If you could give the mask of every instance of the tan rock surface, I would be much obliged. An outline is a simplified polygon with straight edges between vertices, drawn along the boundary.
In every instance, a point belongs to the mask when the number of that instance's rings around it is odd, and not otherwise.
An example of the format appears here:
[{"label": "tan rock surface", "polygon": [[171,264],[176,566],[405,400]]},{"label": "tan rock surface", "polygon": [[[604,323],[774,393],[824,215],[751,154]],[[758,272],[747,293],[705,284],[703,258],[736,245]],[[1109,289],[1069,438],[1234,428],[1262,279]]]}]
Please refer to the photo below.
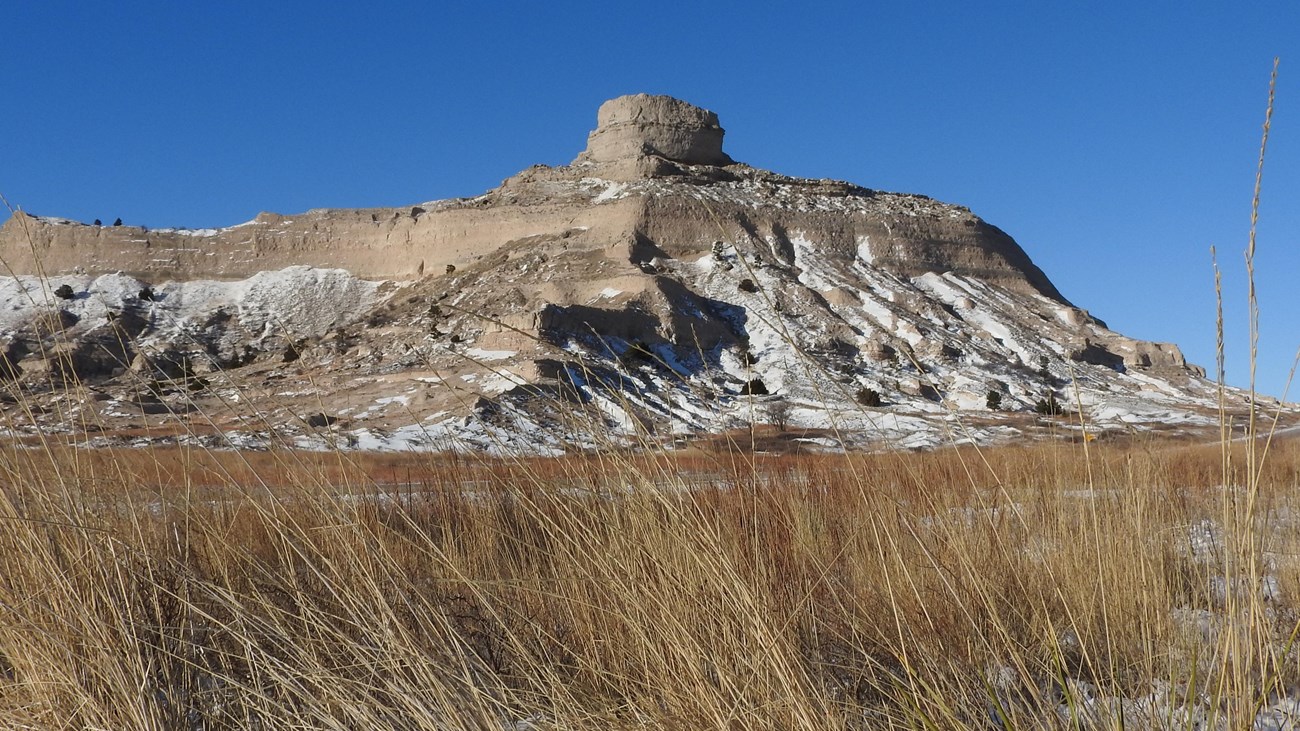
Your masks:
[{"label": "tan rock surface", "polygon": [[[485,195],[399,208],[348,210],[319,209],[292,216],[263,213],[250,222],[223,229],[195,231],[89,225],[17,214],[0,229],[0,254],[15,274],[101,274],[119,271],[148,280],[211,278],[231,280],[293,265],[337,267],[367,278],[412,279],[479,262],[503,247],[530,237],[563,237],[568,247],[602,250],[629,249],[634,260],[656,250],[678,258],[708,252],[715,240],[772,239],[773,257],[788,256],[788,231],[817,231],[833,254],[850,254],[864,241],[876,266],[905,275],[950,271],[1038,291],[1060,300],[1060,295],[1009,236],[963,209],[919,196],[881,193],[840,182],[791,178],[735,164],[721,151],[722,133],[715,114],[667,97],[623,96],[603,104],[588,148],[571,167],[531,167]],[[641,173],[631,180],[622,177],[630,165]]]},{"label": "tan rock surface", "polygon": [[733,162],[723,151],[723,131],[716,114],[670,97],[639,94],[616,98],[601,105],[597,118],[597,129],[590,134],[587,147],[575,162],[613,163],[653,156],[688,165],[727,165]]}]

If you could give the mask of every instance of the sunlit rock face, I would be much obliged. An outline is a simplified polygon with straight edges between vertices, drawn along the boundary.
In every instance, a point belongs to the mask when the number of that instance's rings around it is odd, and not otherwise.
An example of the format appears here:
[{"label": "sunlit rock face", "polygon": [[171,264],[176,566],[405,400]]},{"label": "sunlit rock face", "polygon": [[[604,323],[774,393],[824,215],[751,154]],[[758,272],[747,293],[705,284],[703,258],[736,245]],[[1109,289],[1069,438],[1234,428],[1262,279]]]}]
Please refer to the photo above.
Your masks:
[{"label": "sunlit rock face", "polygon": [[589,136],[587,147],[577,160],[605,163],[635,160],[651,155],[684,164],[723,166],[734,162],[722,149],[724,132],[715,113],[671,97],[638,94],[619,97],[605,102],[598,110],[597,127]]}]

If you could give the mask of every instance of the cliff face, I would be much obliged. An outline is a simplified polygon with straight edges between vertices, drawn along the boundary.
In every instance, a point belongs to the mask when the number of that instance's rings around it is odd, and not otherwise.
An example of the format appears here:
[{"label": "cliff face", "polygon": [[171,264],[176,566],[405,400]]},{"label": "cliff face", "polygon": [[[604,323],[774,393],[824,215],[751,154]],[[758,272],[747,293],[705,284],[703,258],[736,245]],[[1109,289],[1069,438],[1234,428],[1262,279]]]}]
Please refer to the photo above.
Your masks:
[{"label": "cliff face", "polygon": [[[329,441],[361,447],[526,445],[544,450],[614,438],[672,438],[762,421],[767,411],[836,444],[932,445],[963,411],[982,421],[965,428],[979,442],[1035,433],[1033,406],[1046,398],[1070,400],[1100,425],[1213,424],[1216,391],[1174,346],[1127,339],[1066,301],[1011,237],[959,206],[837,182],[793,178],[735,163],[722,150],[723,131],[714,114],[673,99],[638,95],[605,103],[584,152],[569,166],[528,168],[482,196],[398,208],[312,211],[290,217],[264,213],[248,223],[219,230],[187,231],[95,226],[19,214],[0,229],[0,254],[19,275],[0,285],[0,385],[31,398],[60,399],[71,384],[88,384],[101,395],[84,403],[113,433],[141,428],[148,415],[197,413],[226,435],[250,432],[248,414],[220,414],[234,402],[255,410],[258,435],[287,434],[308,445]],[[55,408],[38,416],[31,428],[60,429]]]},{"label": "cliff face", "polygon": [[1012,239],[964,209],[919,196],[880,193],[844,183],[795,179],[735,164],[722,150],[723,131],[715,114],[667,97],[636,95],[604,103],[586,149],[570,167],[532,167],[482,196],[396,208],[353,210],[314,210],[291,216],[264,213],[244,224],[217,230],[144,229],[126,226],[96,226],[19,214],[0,228],[0,253],[16,274],[105,274],[119,271],[145,279],[235,279],[296,264],[342,268],[362,277],[407,280],[481,260],[505,244],[530,236],[567,236],[575,247],[613,248],[646,241],[677,258],[710,251],[714,240],[771,240],[774,256],[788,255],[787,231],[818,231],[829,255],[851,255],[866,245],[875,266],[905,276],[949,271],[1063,299]]},{"label": "cliff face", "polygon": [[596,229],[612,235],[638,217],[629,204],[588,210],[567,200],[533,200],[521,206],[500,190],[476,199],[437,202],[401,208],[341,210],[318,209],[289,217],[265,212],[247,223],[216,230],[145,229],[127,226],[95,226],[17,214],[0,229],[0,251],[17,274],[105,274],[119,271],[145,279],[237,279],[298,264],[342,268],[367,278],[412,280],[451,264],[466,265],[512,240],[536,234]]}]

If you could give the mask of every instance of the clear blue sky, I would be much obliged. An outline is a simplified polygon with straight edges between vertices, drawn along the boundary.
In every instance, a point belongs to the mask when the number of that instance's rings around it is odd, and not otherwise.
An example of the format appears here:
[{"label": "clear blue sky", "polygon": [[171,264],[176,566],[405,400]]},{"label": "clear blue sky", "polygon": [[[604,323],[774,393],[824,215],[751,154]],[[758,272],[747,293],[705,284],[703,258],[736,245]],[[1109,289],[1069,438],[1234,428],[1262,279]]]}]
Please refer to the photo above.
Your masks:
[{"label": "clear blue sky", "polygon": [[531,163],[568,163],[583,146],[601,100],[638,91],[675,95],[720,113],[731,156],[788,174],[845,179],[873,188],[924,194],[966,206],[1015,237],[1067,297],[1129,336],[1176,343],[1213,373],[1215,312],[1209,246],[1218,246],[1226,282],[1230,384],[1248,383],[1243,253],[1271,60],[1281,56],[1280,86],[1265,173],[1257,265],[1262,317],[1260,390],[1280,394],[1300,336],[1300,2],[1151,2],[978,2],[710,3],[126,2],[121,4],[20,0],[6,6],[0,56],[0,194],[33,213],[161,226],[222,226],[245,221],[262,210],[292,213],[315,207],[396,205],[480,193]]}]

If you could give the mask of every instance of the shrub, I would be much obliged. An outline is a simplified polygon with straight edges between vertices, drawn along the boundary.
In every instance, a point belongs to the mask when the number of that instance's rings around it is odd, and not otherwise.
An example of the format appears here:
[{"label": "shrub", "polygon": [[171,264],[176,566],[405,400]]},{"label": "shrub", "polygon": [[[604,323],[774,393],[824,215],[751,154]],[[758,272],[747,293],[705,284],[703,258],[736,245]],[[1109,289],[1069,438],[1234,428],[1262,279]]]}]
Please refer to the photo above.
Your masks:
[{"label": "shrub", "polygon": [[102,226],[102,223],[100,219],[96,218],[95,220],[94,218],[93,225],[96,226]]},{"label": "shrub", "polygon": [[986,407],[992,411],[997,411],[1001,410],[1002,404],[1002,394],[998,391],[994,390],[990,390],[987,395],[986,400]]},{"label": "shrub", "polygon": [[761,379],[756,378],[747,382],[743,387],[741,393],[743,395],[768,395],[771,393]]},{"label": "shrub", "polygon": [[646,343],[640,340],[632,342],[623,354],[623,360],[628,361],[653,362],[657,360],[655,353]]},{"label": "shrub", "polygon": [[116,227],[118,226],[122,226],[123,224],[122,220],[119,216],[114,222],[112,225]]},{"label": "shrub", "polygon": [[882,406],[883,402],[880,394],[876,390],[869,388],[862,388],[857,392],[856,397],[857,402],[863,406],[873,408]]},{"label": "shrub", "polygon": [[143,301],[156,301],[156,295],[150,286],[145,286],[138,292],[138,298]]},{"label": "shrub", "polygon": [[746,278],[741,280],[738,285],[739,290],[749,293],[754,293],[758,292],[758,286],[750,279]]},{"label": "shrub", "polygon": [[337,418],[323,413],[316,413],[308,416],[306,421],[309,426],[313,428],[322,428],[332,426],[337,422]]},{"label": "shrub", "polygon": [[55,289],[54,294],[61,299],[67,300],[71,300],[75,298],[75,293],[71,286],[67,284],[64,284]]}]

